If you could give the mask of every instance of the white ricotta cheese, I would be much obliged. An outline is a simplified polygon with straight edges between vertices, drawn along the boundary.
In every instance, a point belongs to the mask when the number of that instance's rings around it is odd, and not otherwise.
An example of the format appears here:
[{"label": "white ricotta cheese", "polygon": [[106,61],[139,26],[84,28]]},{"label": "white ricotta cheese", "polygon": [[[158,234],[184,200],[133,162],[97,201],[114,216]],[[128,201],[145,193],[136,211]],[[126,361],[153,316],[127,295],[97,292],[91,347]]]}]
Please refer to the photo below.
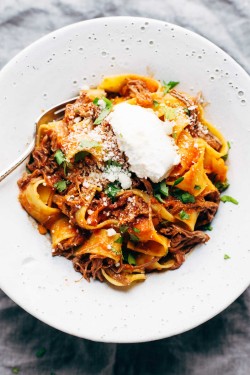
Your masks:
[{"label": "white ricotta cheese", "polygon": [[134,172],[139,178],[148,178],[156,183],[162,180],[168,176],[174,166],[180,162],[180,157],[177,152],[177,148],[173,143],[172,138],[167,135],[169,133],[166,128],[172,126],[170,123],[161,121],[153,111],[142,107],[126,103],[122,103],[115,106],[112,112],[107,116],[106,120],[110,123],[117,138],[119,148],[124,152],[128,159],[130,166],[130,171]]}]

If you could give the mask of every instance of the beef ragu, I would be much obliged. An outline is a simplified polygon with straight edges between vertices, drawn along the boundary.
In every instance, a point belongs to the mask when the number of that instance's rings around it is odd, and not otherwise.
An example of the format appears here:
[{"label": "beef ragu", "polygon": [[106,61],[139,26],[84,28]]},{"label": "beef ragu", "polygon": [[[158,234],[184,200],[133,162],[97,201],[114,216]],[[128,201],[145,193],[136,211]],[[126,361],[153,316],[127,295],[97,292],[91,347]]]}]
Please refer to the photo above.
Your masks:
[{"label": "beef ragu", "polygon": [[[218,130],[205,120],[201,101],[175,89],[177,82],[161,83],[149,77],[130,75],[105,77],[97,88],[82,91],[75,103],[67,105],[64,119],[40,126],[36,146],[27,164],[27,171],[18,182],[20,190],[19,200],[26,211],[37,220],[41,233],[50,233],[52,243],[52,256],[63,256],[72,261],[75,269],[88,281],[92,278],[119,286],[127,286],[136,281],[144,280],[149,272],[177,269],[185,260],[185,255],[197,245],[206,243],[210,237],[203,231],[208,228],[218,210],[221,188],[228,185],[226,180],[227,168],[224,160],[228,152],[228,144]],[[166,153],[167,161],[161,156],[169,148]],[[132,113],[138,117],[132,118]]]}]

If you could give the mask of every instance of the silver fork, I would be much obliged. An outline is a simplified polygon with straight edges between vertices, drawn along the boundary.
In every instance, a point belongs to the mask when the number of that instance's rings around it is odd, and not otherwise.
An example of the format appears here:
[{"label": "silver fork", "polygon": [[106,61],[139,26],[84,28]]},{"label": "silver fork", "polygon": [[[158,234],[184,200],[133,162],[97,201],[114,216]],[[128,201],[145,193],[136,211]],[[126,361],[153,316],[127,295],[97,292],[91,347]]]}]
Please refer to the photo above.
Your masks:
[{"label": "silver fork", "polygon": [[45,124],[54,120],[58,121],[58,120],[62,119],[63,115],[64,114],[66,105],[74,102],[78,97],[74,97],[55,106],[49,109],[44,113],[40,116],[38,118],[35,123],[36,126],[32,141],[24,152],[11,164],[5,169],[2,171],[0,171],[0,182],[3,180],[12,172],[28,157],[30,153],[34,150],[36,142],[36,135],[40,125]]}]

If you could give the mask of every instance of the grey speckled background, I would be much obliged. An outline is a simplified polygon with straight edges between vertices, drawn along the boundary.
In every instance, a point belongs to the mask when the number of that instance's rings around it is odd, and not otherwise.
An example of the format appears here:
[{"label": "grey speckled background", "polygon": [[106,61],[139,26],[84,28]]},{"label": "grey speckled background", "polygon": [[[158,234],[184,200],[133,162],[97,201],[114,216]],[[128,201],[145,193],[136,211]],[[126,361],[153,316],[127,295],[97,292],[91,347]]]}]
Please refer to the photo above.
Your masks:
[{"label": "grey speckled background", "polygon": [[[151,343],[118,345],[92,342],[67,335],[47,326],[31,316],[13,303],[4,293],[0,292],[0,375],[8,375],[14,372],[23,375],[76,375],[80,374],[89,375],[99,374],[104,375],[147,375],[151,374],[192,375],[250,375],[250,289],[221,314],[199,327],[181,335]],[[208,38],[222,48],[238,61],[250,73],[250,0],[106,0],[46,0],[42,1],[20,0],[0,0],[0,68],[17,53],[38,38],[53,30],[77,21],[98,17],[120,15],[145,16],[165,20],[188,28]],[[42,358],[36,358],[36,351],[43,347],[47,350]]]}]

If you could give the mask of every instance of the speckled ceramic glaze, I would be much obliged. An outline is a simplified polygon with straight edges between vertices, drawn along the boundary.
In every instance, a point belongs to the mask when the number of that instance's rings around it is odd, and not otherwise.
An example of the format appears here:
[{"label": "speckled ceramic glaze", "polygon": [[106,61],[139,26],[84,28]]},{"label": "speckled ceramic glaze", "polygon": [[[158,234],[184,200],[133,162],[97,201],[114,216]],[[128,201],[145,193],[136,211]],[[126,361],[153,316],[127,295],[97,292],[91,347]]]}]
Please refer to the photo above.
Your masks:
[{"label": "speckled ceramic glaze", "polygon": [[[158,79],[181,81],[179,89],[195,94],[201,90],[209,104],[206,110],[207,118],[217,126],[231,143],[229,162],[229,179],[231,184],[227,194],[239,200],[238,206],[229,203],[221,204],[213,224],[213,231],[209,234],[211,238],[207,245],[196,247],[179,270],[152,274],[145,281],[127,289],[117,289],[99,281],[85,282],[73,269],[71,262],[59,257],[52,258],[50,239],[38,233],[34,222],[21,207],[17,199],[18,191],[16,182],[26,167],[23,165],[7,179],[0,184],[1,230],[0,286],[17,303],[30,313],[50,325],[68,333],[93,340],[112,342],[137,342],[159,339],[186,331],[206,321],[224,309],[244,291],[250,282],[250,247],[248,237],[250,225],[249,175],[250,163],[249,143],[250,139],[249,113],[250,109],[250,79],[240,66],[221,50],[200,36],[177,26],[150,19],[121,17],[90,20],[75,24],[51,33],[30,46],[12,60],[0,73],[0,164],[1,170],[23,151],[33,132],[35,120],[42,110],[75,95],[84,84],[96,85],[106,75],[125,73],[152,74]],[[224,260],[224,254],[228,254],[231,259]]]}]

